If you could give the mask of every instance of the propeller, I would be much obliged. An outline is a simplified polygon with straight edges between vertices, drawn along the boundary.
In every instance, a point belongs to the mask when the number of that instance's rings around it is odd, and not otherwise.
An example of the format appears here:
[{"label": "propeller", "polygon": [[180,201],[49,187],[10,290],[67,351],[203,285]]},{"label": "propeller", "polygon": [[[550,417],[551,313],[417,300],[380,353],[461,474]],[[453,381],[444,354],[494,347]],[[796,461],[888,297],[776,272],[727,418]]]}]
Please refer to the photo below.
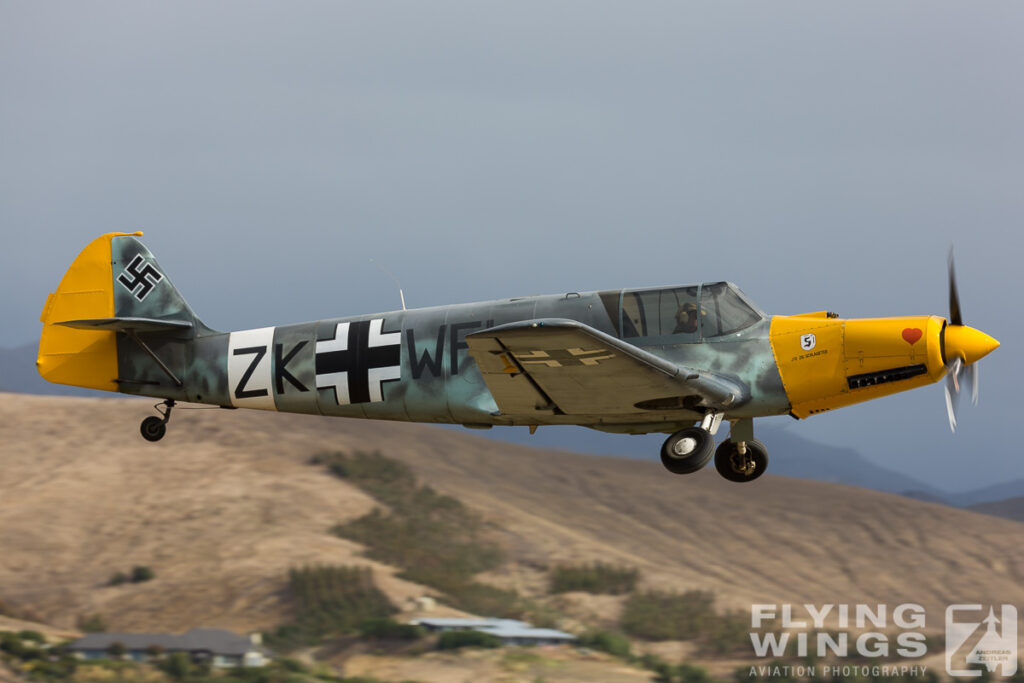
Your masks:
[{"label": "propeller", "polygon": [[972,404],[977,405],[979,390],[979,376],[975,362],[999,346],[999,342],[983,332],[964,325],[963,323],[955,272],[953,252],[952,246],[949,251],[948,264],[949,298],[950,316],[948,324],[943,329],[943,349],[946,372],[945,397],[948,417],[951,431],[955,433],[957,424],[958,400],[963,384],[961,378],[970,384]]}]

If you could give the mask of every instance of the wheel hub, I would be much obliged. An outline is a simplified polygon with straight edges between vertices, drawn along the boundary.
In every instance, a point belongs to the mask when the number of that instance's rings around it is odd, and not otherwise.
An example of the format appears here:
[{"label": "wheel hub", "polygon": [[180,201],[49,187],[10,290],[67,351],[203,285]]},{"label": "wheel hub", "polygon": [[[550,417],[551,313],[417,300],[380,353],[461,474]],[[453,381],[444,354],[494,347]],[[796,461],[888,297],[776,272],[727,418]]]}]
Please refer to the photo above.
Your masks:
[{"label": "wheel hub", "polygon": [[678,457],[684,457],[693,453],[698,445],[697,440],[691,437],[685,437],[676,441],[671,450],[672,454]]}]

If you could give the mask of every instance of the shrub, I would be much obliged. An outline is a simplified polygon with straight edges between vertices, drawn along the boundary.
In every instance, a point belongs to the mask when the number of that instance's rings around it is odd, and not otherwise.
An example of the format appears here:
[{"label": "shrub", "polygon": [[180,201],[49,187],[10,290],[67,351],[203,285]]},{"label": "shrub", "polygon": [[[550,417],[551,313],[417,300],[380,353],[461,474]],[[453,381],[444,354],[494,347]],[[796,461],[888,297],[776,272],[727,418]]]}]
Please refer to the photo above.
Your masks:
[{"label": "shrub", "polygon": [[32,630],[23,630],[18,633],[18,637],[22,640],[44,644],[46,640],[42,633]]},{"label": "shrub", "polygon": [[130,577],[122,571],[117,571],[112,575],[108,581],[108,586],[117,586],[121,585],[130,581]]},{"label": "shrub", "polygon": [[591,564],[571,565],[559,565],[553,570],[550,580],[550,593],[562,593],[572,591],[581,591],[597,594],[606,594],[619,595],[628,593],[635,589],[639,574],[638,569],[595,562]]},{"label": "shrub", "polygon": [[152,569],[147,566],[136,566],[132,568],[131,577],[131,581],[134,583],[139,583],[151,580],[156,576]]},{"label": "shrub", "polygon": [[82,615],[78,617],[76,624],[79,630],[88,633],[106,632],[108,627],[104,618],[98,614],[88,616]]},{"label": "shrub", "polygon": [[664,592],[651,590],[634,594],[626,601],[620,623],[623,631],[630,635],[648,640],[688,640],[696,638],[710,629],[718,617],[714,610],[714,595],[706,591],[691,590],[684,593]]},{"label": "shrub", "polygon": [[470,580],[459,574],[446,573],[442,570],[413,567],[401,573],[400,577],[414,582],[433,587],[449,596],[447,602],[457,608],[467,612],[503,618],[521,618],[527,610],[527,606],[515,590],[504,589]]},{"label": "shrub", "polygon": [[415,476],[411,469],[403,463],[384,456],[378,452],[368,452],[356,451],[350,456],[336,452],[319,453],[310,461],[316,464],[323,464],[335,476],[348,480],[371,493],[375,497],[389,505],[401,503],[400,494],[414,489],[416,484]]},{"label": "shrub", "polygon": [[69,656],[67,657],[62,657],[56,660],[49,660],[43,659],[33,664],[30,675],[31,680],[37,680],[50,681],[71,679],[78,667],[78,661],[74,658]]},{"label": "shrub", "polygon": [[448,602],[466,611],[504,617],[521,617],[525,608],[517,593],[471,581],[473,575],[499,566],[504,558],[501,548],[486,539],[486,528],[482,519],[458,500],[419,483],[407,465],[375,453],[357,452],[350,456],[339,453],[319,453],[310,462],[326,466],[331,473],[356,485],[388,507],[386,511],[378,508],[359,518],[332,528],[336,535],[361,543],[367,548],[366,556],[404,569],[402,577],[434,588],[448,595]]},{"label": "shrub", "polygon": [[701,653],[708,655],[724,655],[738,653],[749,653],[750,643],[750,617],[738,611],[733,611],[719,615],[708,622],[705,632],[701,637]]},{"label": "shrub", "polygon": [[118,659],[122,658],[127,652],[125,645],[120,642],[112,642],[107,649],[107,654],[111,656],[111,658]]},{"label": "shrub", "polygon": [[604,652],[620,658],[629,659],[631,656],[631,646],[629,640],[620,633],[607,631],[597,631],[584,634],[579,640],[579,645],[585,647]]},{"label": "shrub", "polygon": [[173,652],[156,666],[174,680],[183,680],[192,675],[194,668],[188,654],[183,652]]},{"label": "shrub", "polygon": [[291,569],[289,573],[289,592],[292,599],[295,618],[294,623],[279,628],[274,639],[276,645],[285,649],[298,644],[314,644],[325,636],[353,632],[359,624],[371,619],[386,617],[398,611],[375,585],[370,568],[345,566],[309,566]]},{"label": "shrub", "polygon": [[491,634],[473,630],[455,630],[442,633],[439,640],[438,649],[443,650],[448,650],[466,647],[497,648],[501,646],[501,640],[497,637]]},{"label": "shrub", "polygon": [[683,663],[677,669],[678,674],[676,679],[681,683],[711,683],[713,679],[705,668]]},{"label": "shrub", "polygon": [[365,638],[384,640],[417,640],[423,636],[424,632],[421,627],[410,624],[402,624],[390,618],[371,618],[363,621],[358,627],[359,633]]},{"label": "shrub", "polygon": [[41,649],[33,645],[26,644],[20,634],[8,632],[0,633],[0,651],[12,656],[22,661],[27,661],[44,659],[44,654]]},{"label": "shrub", "polygon": [[4,632],[0,634],[0,652],[5,652],[19,658],[24,651],[25,647],[21,638],[16,633]]}]

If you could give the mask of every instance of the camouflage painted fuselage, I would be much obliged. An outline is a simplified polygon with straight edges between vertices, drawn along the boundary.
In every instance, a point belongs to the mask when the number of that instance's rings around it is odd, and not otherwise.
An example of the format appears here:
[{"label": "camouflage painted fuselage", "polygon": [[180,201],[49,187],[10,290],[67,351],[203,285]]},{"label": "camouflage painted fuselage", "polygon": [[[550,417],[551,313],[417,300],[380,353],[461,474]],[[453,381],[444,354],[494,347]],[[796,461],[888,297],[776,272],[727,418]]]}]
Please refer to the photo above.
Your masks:
[{"label": "camouflage painted fuselage", "polygon": [[[621,290],[532,297],[391,312],[219,334],[202,328],[193,339],[164,338],[152,348],[184,382],[180,388],[169,384],[167,375],[128,339],[118,340],[122,392],[210,404],[301,413],[392,420],[483,425],[580,424],[613,431],[673,431],[700,418],[704,412],[685,408],[641,409],[615,414],[503,414],[491,393],[476,362],[467,351],[466,335],[508,323],[547,318],[570,319],[618,338]],[[770,320],[762,319],[742,331],[723,337],[677,343],[665,336],[629,340],[635,345],[676,365],[704,368],[750,389],[729,411],[730,418],[785,414],[789,406],[769,340]]]}]

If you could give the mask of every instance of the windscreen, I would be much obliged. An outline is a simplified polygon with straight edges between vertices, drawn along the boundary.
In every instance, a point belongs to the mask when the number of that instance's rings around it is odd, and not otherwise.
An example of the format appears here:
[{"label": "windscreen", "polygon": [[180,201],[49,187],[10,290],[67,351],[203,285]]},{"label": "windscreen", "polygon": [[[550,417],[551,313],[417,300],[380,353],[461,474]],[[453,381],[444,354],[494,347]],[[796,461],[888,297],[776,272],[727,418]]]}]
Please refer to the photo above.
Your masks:
[{"label": "windscreen", "polygon": [[761,319],[762,315],[746,303],[733,286],[725,282],[704,284],[701,291],[702,333],[703,337],[713,337],[731,334],[743,330]]}]

